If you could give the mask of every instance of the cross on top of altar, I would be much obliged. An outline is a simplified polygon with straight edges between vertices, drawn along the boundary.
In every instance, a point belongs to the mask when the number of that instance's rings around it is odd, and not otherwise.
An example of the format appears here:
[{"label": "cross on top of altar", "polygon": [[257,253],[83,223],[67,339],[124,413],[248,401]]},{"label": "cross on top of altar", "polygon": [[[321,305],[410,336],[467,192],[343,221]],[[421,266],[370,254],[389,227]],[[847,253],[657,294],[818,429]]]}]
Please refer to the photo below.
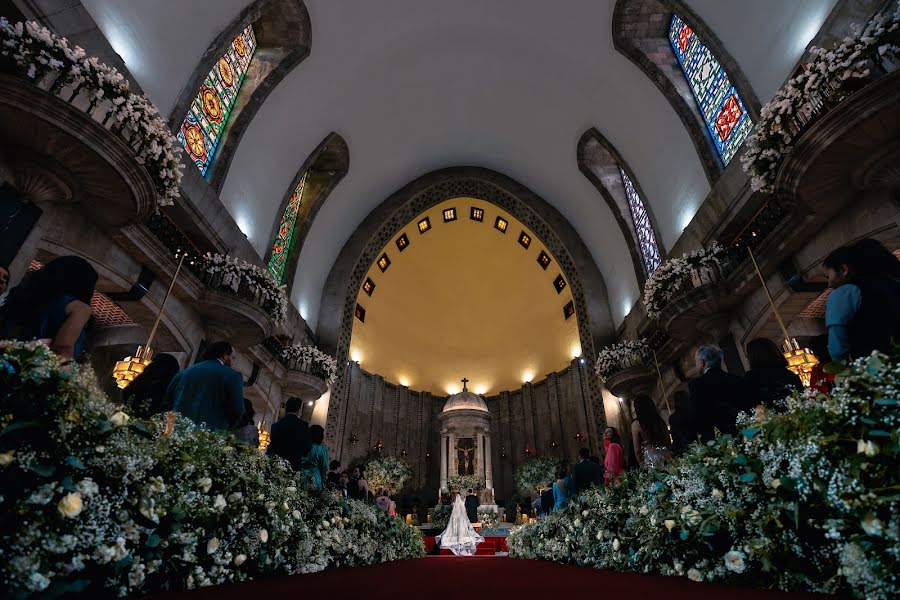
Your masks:
[{"label": "cross on top of altar", "polygon": [[461,381],[462,381],[463,385],[463,390],[461,391],[468,391],[467,388],[468,379],[464,377]]}]

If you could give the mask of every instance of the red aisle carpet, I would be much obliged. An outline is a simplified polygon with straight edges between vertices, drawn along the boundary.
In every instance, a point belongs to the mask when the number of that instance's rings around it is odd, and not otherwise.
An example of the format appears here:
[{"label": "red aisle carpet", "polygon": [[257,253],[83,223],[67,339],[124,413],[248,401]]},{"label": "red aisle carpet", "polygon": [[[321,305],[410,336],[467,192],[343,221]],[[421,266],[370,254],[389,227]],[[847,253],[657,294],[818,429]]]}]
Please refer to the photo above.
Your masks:
[{"label": "red aisle carpet", "polygon": [[183,597],[187,600],[260,599],[294,598],[335,599],[388,598],[395,600],[410,598],[429,600],[444,598],[461,598],[522,599],[543,597],[552,598],[663,598],[667,600],[682,598],[693,600],[714,599],[738,600],[820,598],[814,595],[784,594],[709,584],[698,584],[683,578],[672,578],[611,572],[546,562],[498,557],[450,557],[437,556],[362,567],[332,570],[319,573],[261,580],[254,582],[207,588],[166,597]]}]

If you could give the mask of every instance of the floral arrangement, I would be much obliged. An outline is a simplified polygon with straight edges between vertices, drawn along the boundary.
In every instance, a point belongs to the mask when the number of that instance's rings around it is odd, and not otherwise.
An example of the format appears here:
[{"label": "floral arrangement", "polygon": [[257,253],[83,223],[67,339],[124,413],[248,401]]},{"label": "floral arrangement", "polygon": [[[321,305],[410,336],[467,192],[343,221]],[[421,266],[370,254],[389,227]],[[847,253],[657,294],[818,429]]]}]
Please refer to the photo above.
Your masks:
[{"label": "floral arrangement", "polygon": [[895,70],[900,59],[900,3],[895,3],[893,14],[877,14],[865,27],[853,26],[850,34],[829,50],[822,48],[811,48],[809,61],[804,67],[803,72],[788,81],[762,109],[754,133],[747,142],[747,150],[741,159],[744,170],[751,174],[751,184],[754,191],[773,192],[777,171],[801,134],[819,112],[823,104],[840,102],[862,87],[860,80],[870,76],[869,64],[879,64],[883,70]]},{"label": "floral arrangement", "polygon": [[484,480],[474,475],[453,475],[448,478],[447,483],[448,489],[452,491],[454,490],[464,492],[470,489],[477,491],[483,490],[485,484]]},{"label": "floral arrangement", "polygon": [[652,349],[644,338],[636,341],[624,340],[605,347],[600,352],[596,360],[595,369],[596,374],[604,381],[613,374],[627,368],[645,364],[652,354]]},{"label": "floral arrangement", "polygon": [[883,599],[900,597],[900,493],[900,413],[897,394],[900,389],[900,356],[887,357],[876,354],[852,364],[848,372],[841,375],[831,397],[811,391],[785,399],[784,414],[759,413],[739,416],[737,436],[724,435],[705,444],[695,443],[685,455],[668,462],[662,470],[630,473],[618,487],[592,490],[573,498],[570,506],[537,523],[515,528],[508,540],[511,555],[628,571],[783,590],[807,590],[851,597]]},{"label": "floral arrangement", "polygon": [[432,510],[432,524],[435,529],[442,531],[447,528],[453,507],[452,505],[439,504]]},{"label": "floral arrangement", "polygon": [[293,345],[283,348],[280,354],[280,358],[287,363],[291,364],[324,380],[330,385],[337,379],[337,361],[332,357],[314,346]]},{"label": "floral arrangement", "polygon": [[0,342],[0,385],[5,391],[0,404],[0,580],[11,597],[85,592],[104,597],[161,593],[273,575],[311,572],[333,567],[367,564],[423,555],[419,532],[365,503],[314,493],[304,487],[284,460],[267,458],[229,436],[198,429],[180,415],[168,427],[163,416],[151,421],[131,417],[102,394],[91,371],[77,367],[63,368],[58,357],[40,343]]},{"label": "floral arrangement", "polygon": [[111,115],[116,125],[129,134],[128,143],[136,153],[136,160],[144,166],[155,183],[159,206],[171,205],[178,196],[183,170],[180,160],[182,149],[157,109],[147,97],[130,91],[128,81],[115,69],[99,62],[96,57],[88,58],[82,48],[69,46],[67,39],[58,36],[34,22],[12,24],[6,18],[0,17],[0,67],[4,71],[39,85],[46,81],[50,92],[58,96],[64,91],[84,97],[89,104],[88,113],[102,112],[102,116]]},{"label": "floral arrangement", "polygon": [[715,280],[725,260],[725,250],[718,243],[714,243],[707,249],[701,248],[689,254],[685,253],[681,258],[671,258],[662,263],[645,282],[643,299],[649,318],[655,318],[667,304],[684,293],[689,289]]},{"label": "floral arrangement", "polygon": [[366,463],[366,477],[371,489],[383,488],[394,494],[399,493],[412,478],[412,469],[409,464],[402,460],[394,457],[385,456],[373,459]]},{"label": "floral arrangement", "polygon": [[556,481],[560,466],[559,460],[551,457],[535,457],[524,462],[517,468],[514,477],[516,485],[522,493],[531,494],[536,494],[547,485],[550,481]]},{"label": "floral arrangement", "polygon": [[244,296],[257,303],[270,313],[273,320],[277,326],[285,322],[287,317],[288,301],[285,286],[279,284],[267,269],[246,262],[229,256],[216,253],[207,253],[204,257],[204,270],[212,280],[213,284],[230,290],[237,295]]},{"label": "floral arrangement", "polygon": [[493,506],[479,506],[476,511],[483,530],[486,529],[495,529],[499,524],[499,514],[497,508]]}]

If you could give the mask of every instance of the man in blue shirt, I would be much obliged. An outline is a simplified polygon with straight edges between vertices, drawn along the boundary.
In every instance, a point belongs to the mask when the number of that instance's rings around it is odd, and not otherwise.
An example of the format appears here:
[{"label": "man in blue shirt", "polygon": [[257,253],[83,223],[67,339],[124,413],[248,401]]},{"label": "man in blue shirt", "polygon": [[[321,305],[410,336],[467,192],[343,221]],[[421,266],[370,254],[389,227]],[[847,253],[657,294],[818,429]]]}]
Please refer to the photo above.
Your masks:
[{"label": "man in blue shirt", "polygon": [[241,373],[233,369],[234,351],[230,343],[223,341],[212,343],[204,355],[205,360],[177,374],[170,383],[166,396],[166,405],[190,419],[197,425],[205,424],[208,429],[215,431],[224,431],[233,427],[244,413],[243,388],[243,379]]}]

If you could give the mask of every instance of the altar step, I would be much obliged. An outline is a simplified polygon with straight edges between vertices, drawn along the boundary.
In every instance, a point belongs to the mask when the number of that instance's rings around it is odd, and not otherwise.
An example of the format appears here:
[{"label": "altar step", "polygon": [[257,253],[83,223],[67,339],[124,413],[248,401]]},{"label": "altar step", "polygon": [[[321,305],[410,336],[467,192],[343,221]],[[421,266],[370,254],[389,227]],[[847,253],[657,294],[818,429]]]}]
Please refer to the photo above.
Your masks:
[{"label": "altar step", "polygon": [[[505,537],[486,537],[484,542],[480,543],[476,548],[475,556],[494,556],[498,553],[503,553],[507,552],[506,539]],[[453,556],[453,552],[448,549],[440,549],[440,556]]]}]

